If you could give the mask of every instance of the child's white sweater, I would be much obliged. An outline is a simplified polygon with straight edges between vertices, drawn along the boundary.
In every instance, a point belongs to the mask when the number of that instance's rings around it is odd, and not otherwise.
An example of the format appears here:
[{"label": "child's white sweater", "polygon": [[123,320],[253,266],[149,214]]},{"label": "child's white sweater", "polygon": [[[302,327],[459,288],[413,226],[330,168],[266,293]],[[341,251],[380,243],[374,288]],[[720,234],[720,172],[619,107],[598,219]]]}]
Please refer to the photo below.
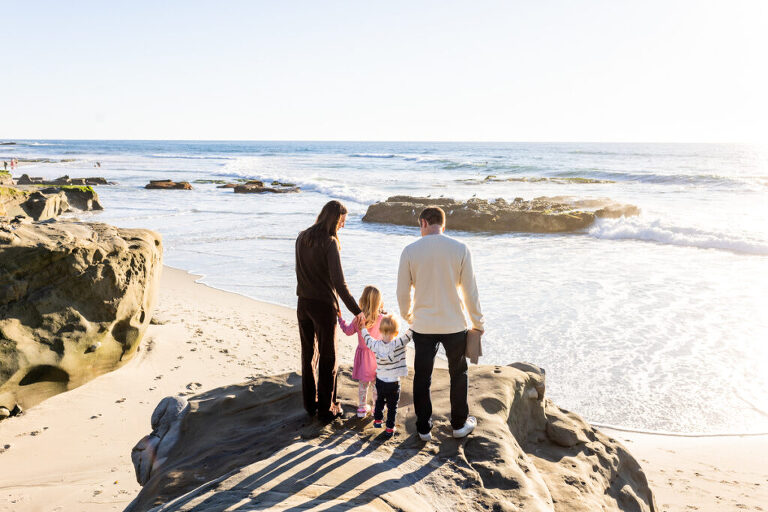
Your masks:
[{"label": "child's white sweater", "polygon": [[376,356],[377,364],[376,377],[385,382],[397,382],[400,378],[408,375],[408,370],[406,360],[406,351],[405,347],[412,339],[413,334],[411,330],[389,342],[385,342],[371,337],[367,330],[363,327],[362,332],[366,345]]}]

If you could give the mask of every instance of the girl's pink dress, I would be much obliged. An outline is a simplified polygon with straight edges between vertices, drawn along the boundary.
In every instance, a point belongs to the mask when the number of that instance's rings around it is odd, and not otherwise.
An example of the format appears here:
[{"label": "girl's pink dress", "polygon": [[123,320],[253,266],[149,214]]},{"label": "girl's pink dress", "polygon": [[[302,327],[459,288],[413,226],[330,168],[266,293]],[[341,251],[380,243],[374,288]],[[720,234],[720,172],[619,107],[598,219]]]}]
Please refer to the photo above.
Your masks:
[{"label": "girl's pink dress", "polygon": [[[347,323],[339,316],[339,324],[342,330],[345,334],[350,335],[357,333],[358,339],[358,345],[355,353],[352,378],[362,382],[374,382],[376,378],[376,359],[374,354],[366,345],[361,332],[356,329],[353,323]],[[371,336],[380,340],[381,336],[379,330],[382,315],[379,314],[373,326],[368,331]]]}]

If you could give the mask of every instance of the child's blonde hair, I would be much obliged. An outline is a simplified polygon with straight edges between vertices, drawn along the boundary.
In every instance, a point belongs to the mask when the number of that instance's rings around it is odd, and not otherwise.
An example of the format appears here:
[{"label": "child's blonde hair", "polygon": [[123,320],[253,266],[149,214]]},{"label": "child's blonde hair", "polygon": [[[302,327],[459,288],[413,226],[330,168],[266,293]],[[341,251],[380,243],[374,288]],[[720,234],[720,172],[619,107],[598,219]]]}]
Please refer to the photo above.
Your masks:
[{"label": "child's blonde hair", "polygon": [[369,285],[365,287],[359,301],[359,305],[366,318],[366,322],[365,327],[369,329],[373,327],[383,306],[382,295],[380,291],[377,287]]},{"label": "child's blonde hair", "polygon": [[384,316],[383,315],[379,328],[379,330],[382,335],[393,337],[399,332],[399,322],[393,315],[389,314]]}]

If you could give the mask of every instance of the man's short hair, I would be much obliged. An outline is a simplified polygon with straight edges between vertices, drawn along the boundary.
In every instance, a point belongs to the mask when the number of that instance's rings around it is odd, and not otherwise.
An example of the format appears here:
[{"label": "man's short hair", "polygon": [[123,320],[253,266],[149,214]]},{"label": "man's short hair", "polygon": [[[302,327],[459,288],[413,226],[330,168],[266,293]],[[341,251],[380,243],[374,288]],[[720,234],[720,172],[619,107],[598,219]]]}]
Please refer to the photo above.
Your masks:
[{"label": "man's short hair", "polygon": [[439,207],[428,207],[421,211],[419,216],[419,220],[425,220],[428,225],[433,225],[437,224],[443,226],[444,226],[446,221],[446,217],[445,213],[443,209]]}]

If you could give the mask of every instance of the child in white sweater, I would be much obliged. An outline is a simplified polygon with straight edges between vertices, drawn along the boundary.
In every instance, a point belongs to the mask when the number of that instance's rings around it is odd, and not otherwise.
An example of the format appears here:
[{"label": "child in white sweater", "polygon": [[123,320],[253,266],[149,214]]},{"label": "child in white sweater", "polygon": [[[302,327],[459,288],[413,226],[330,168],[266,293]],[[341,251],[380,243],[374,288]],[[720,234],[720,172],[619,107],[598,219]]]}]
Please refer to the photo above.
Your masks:
[{"label": "child in white sweater", "polygon": [[387,405],[386,433],[390,436],[394,434],[395,421],[400,393],[400,377],[407,376],[406,351],[405,347],[412,339],[413,332],[409,330],[403,335],[394,339],[393,338],[399,331],[398,321],[391,315],[386,315],[381,318],[379,329],[383,339],[379,340],[371,337],[366,328],[361,331],[367,347],[376,355],[377,364],[376,371],[376,383],[377,397],[374,410],[374,427],[381,428],[382,424],[384,406]]}]

